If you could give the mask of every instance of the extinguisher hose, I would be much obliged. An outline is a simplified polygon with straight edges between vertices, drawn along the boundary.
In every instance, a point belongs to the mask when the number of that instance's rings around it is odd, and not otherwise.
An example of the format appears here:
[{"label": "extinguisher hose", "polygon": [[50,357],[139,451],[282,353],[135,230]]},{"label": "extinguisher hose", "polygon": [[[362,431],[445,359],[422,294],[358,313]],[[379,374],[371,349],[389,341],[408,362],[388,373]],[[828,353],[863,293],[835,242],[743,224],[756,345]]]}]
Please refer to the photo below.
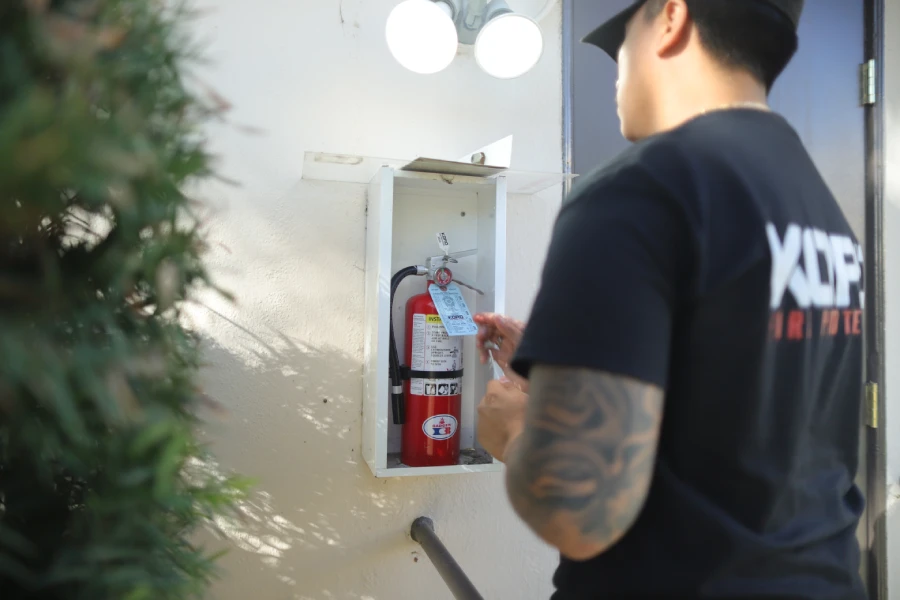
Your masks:
[{"label": "extinguisher hose", "polygon": [[390,297],[390,319],[389,336],[390,340],[389,359],[389,369],[391,389],[391,396],[393,419],[393,424],[403,424],[405,420],[405,401],[403,389],[403,382],[395,338],[393,322],[393,302],[395,293],[400,284],[407,276],[424,274],[424,267],[411,266],[402,269],[393,275],[391,280]]}]

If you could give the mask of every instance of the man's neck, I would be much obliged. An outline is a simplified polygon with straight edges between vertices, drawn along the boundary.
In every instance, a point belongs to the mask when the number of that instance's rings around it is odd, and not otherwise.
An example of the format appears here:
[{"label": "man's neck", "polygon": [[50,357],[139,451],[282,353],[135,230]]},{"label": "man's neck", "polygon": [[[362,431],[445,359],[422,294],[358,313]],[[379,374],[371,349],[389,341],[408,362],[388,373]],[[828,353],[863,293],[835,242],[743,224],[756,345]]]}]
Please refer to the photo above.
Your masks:
[{"label": "man's neck", "polygon": [[705,113],[736,108],[754,108],[763,109],[767,108],[767,95],[764,86],[747,74],[728,72],[727,76],[703,77],[695,77],[663,89],[657,111],[657,132],[671,130]]}]

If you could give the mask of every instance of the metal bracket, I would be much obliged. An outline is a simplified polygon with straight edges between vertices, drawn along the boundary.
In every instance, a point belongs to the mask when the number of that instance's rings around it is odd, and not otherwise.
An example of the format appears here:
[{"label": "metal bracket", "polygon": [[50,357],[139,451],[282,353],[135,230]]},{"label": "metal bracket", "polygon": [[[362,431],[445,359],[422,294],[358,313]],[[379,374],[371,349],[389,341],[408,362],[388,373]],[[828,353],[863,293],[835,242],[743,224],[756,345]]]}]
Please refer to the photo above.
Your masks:
[{"label": "metal bracket", "polygon": [[870,59],[860,65],[859,77],[860,85],[860,106],[866,106],[876,105],[877,99],[876,60]]},{"label": "metal bracket", "polygon": [[478,34],[488,21],[495,17],[512,11],[505,0],[433,0],[447,3],[452,7],[453,17],[457,30],[459,42],[465,45],[473,45],[477,38]]},{"label": "metal bracket", "polygon": [[487,6],[487,0],[467,0],[463,16],[463,24],[466,29],[477,32],[484,25],[485,10]]},{"label": "metal bracket", "polygon": [[427,270],[428,275],[433,278],[436,270],[441,267],[445,266],[449,263],[457,263],[459,258],[463,258],[476,255],[478,251],[477,249],[471,249],[469,250],[462,251],[441,255],[436,255],[427,258],[425,266]]},{"label": "metal bracket", "polygon": [[867,382],[865,388],[865,400],[866,422],[867,426],[873,429],[877,429],[879,424],[878,395],[878,384],[874,382]]}]

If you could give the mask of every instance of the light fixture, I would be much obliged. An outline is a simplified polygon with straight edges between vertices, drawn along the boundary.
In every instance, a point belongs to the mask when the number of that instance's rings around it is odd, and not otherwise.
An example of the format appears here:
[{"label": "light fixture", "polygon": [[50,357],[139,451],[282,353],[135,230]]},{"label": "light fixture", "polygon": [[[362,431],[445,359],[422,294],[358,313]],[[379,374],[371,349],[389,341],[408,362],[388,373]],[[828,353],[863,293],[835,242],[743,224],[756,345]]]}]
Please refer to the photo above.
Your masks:
[{"label": "light fixture", "polygon": [[458,46],[458,37],[454,19],[454,10],[451,4],[442,0],[436,2],[431,0],[406,0],[394,8],[388,18],[386,26],[387,44],[394,58],[404,67],[418,74],[432,74],[443,70],[451,63],[456,54]]},{"label": "light fixture", "polygon": [[[487,74],[502,79],[511,79],[525,74],[537,64],[543,52],[543,38],[538,24],[531,18],[513,12],[505,0],[406,0],[395,7],[388,19],[386,30],[389,48],[398,62],[412,71],[424,74],[435,73],[447,67],[455,55],[457,44],[473,45],[476,62]],[[448,27],[453,29],[451,37]]]},{"label": "light fixture", "polygon": [[543,52],[543,38],[538,24],[527,16],[512,12],[504,0],[495,0],[489,5],[485,24],[478,35],[475,44],[475,57],[478,64],[485,72],[497,78],[504,79],[516,78],[530,71],[538,62]]}]

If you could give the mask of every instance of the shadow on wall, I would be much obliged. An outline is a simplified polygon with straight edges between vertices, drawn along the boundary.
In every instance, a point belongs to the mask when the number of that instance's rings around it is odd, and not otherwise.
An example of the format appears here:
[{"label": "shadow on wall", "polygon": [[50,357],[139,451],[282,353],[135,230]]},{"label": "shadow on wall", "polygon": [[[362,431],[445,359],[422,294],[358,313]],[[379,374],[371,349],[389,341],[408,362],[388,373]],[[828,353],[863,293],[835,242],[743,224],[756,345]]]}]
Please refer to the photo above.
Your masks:
[{"label": "shadow on wall", "polygon": [[[223,421],[209,425],[205,432],[218,461],[258,482],[254,492],[241,504],[238,518],[219,518],[210,529],[215,546],[223,546],[231,552],[222,562],[226,573],[214,597],[224,599],[249,597],[255,588],[258,598],[314,598],[303,594],[317,589],[315,598],[339,598],[372,599],[363,593],[348,593],[348,584],[372,590],[365,582],[390,555],[409,557],[410,545],[404,525],[410,500],[397,494],[397,486],[374,480],[360,453],[361,361],[336,351],[314,348],[273,332],[266,341],[234,322],[248,342],[236,353],[209,339],[205,340],[204,390],[225,406],[229,414]],[[218,463],[197,464],[193,467],[216,473],[225,471]],[[247,568],[248,556],[260,562],[256,568]],[[273,590],[272,574],[285,590]],[[227,571],[241,572],[240,581],[229,577]],[[328,588],[340,589],[338,596]],[[377,489],[387,485],[392,491]]]},{"label": "shadow on wall", "polygon": [[[211,268],[218,283],[239,297],[238,305],[225,302],[213,294],[199,296],[188,312],[192,328],[204,336],[203,390],[227,409],[225,418],[207,423],[204,434],[218,463],[196,466],[217,471],[236,471],[258,482],[237,519],[219,521],[200,541],[229,552],[222,562],[223,576],[207,596],[213,600],[401,600],[418,598],[427,588],[430,600],[452,598],[422,550],[407,537],[411,521],[424,514],[434,518],[440,534],[479,588],[490,598],[519,600],[522,589],[546,589],[555,557],[541,548],[507,508],[502,478],[479,474],[439,478],[375,479],[361,456],[361,434],[365,232],[365,186],[299,181],[274,182],[260,200],[224,207],[210,216]],[[538,222],[526,207],[510,210],[512,223]],[[508,551],[510,535],[518,545],[516,554],[494,564],[491,558]],[[510,243],[527,244],[528,228]],[[531,266],[529,256],[516,253],[516,260]]]}]

